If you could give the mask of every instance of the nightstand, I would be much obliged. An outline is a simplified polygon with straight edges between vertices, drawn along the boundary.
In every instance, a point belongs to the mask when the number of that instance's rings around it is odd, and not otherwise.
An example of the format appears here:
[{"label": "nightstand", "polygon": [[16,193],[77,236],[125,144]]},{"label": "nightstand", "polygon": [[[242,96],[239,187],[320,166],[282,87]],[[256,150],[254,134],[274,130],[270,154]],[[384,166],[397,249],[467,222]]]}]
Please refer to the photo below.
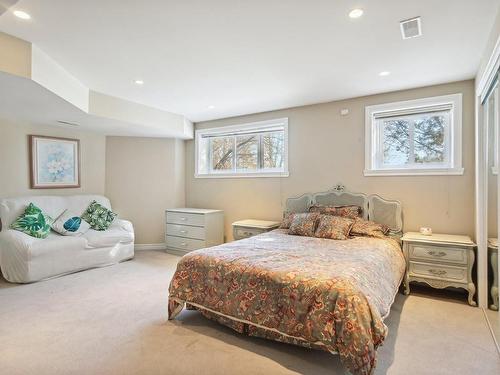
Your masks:
[{"label": "nightstand", "polygon": [[281,222],[249,219],[245,220],[237,221],[232,223],[233,229],[233,236],[235,240],[238,240],[251,237],[256,235],[270,231],[279,227],[280,223]]},{"label": "nightstand", "polygon": [[441,234],[434,234],[429,236],[414,232],[409,232],[404,234],[403,239],[403,250],[407,265],[404,282],[405,286],[405,294],[410,294],[410,282],[415,281],[426,283],[432,287],[442,289],[450,286],[464,289],[468,291],[468,303],[473,306],[477,306],[473,298],[476,290],[475,285],[472,279],[472,268],[474,263],[475,257],[474,251],[475,245],[468,236],[451,235]]}]

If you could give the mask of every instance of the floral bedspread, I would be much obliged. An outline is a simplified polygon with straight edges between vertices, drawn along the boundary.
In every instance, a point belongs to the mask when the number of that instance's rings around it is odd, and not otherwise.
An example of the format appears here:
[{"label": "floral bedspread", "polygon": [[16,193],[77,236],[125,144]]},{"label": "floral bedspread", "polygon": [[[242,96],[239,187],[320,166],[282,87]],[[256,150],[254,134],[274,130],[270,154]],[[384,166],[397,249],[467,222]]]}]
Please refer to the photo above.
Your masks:
[{"label": "floral bedspread", "polygon": [[201,309],[224,320],[230,320],[237,324],[246,324],[272,338],[277,335],[292,341],[301,341],[313,347],[321,347],[333,353],[338,353],[345,367],[353,374],[373,374],[376,362],[376,349],[385,339],[388,329],[382,321],[388,314],[403,275],[405,267],[404,258],[397,242],[388,238],[357,237],[343,241],[288,235],[286,230],[276,230],[258,236],[192,252],[184,256],[179,262],[169,288],[169,319],[174,319],[187,302],[189,306]]}]

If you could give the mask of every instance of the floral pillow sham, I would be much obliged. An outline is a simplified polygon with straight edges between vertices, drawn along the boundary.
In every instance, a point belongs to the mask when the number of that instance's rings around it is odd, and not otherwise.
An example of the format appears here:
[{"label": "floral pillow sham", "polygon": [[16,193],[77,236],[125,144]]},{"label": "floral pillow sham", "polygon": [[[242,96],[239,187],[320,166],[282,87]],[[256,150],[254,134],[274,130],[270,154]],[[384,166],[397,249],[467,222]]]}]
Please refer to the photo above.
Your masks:
[{"label": "floral pillow sham", "polygon": [[384,237],[387,235],[390,229],[389,227],[383,224],[378,223],[361,219],[356,219],[351,229],[350,235],[355,236],[361,236],[380,237],[378,238]]},{"label": "floral pillow sham", "polygon": [[280,225],[279,229],[289,229],[293,219],[294,215],[294,213],[292,212],[285,212],[283,220]]},{"label": "floral pillow sham", "polygon": [[339,206],[327,205],[313,205],[309,208],[309,212],[317,212],[321,214],[338,216],[350,218],[354,219],[362,217],[363,211],[360,206],[352,205]]},{"label": "floral pillow sham", "polygon": [[30,203],[26,208],[23,214],[13,222],[10,226],[11,229],[17,230],[29,235],[30,236],[43,239],[47,237],[50,232],[53,219],[32,203]]},{"label": "floral pillow sham", "polygon": [[316,229],[316,225],[319,219],[320,215],[319,213],[297,213],[293,215],[293,217],[287,234],[313,237]]},{"label": "floral pillow sham", "polygon": [[345,240],[349,238],[349,234],[353,225],[355,220],[350,218],[338,216],[330,215],[320,215],[319,221],[317,227],[315,231],[315,237],[331,239],[338,240]]}]

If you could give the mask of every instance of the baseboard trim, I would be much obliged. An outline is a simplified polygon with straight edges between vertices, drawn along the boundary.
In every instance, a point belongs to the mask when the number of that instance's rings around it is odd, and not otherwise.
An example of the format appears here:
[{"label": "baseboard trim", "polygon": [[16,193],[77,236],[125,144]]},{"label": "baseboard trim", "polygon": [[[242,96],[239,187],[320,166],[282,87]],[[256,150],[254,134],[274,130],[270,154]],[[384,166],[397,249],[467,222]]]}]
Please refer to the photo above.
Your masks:
[{"label": "baseboard trim", "polygon": [[134,245],[134,249],[135,251],[150,250],[166,250],[166,244],[164,243],[156,243],[154,244],[136,244]]}]

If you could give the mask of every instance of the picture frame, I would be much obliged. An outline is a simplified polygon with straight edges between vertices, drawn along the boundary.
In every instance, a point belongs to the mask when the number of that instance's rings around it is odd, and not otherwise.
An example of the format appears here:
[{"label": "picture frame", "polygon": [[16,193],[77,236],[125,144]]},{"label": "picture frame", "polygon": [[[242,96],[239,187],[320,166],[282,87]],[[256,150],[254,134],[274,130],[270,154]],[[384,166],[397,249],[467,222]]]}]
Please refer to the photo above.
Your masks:
[{"label": "picture frame", "polygon": [[80,141],[76,139],[36,135],[29,135],[30,178],[30,189],[37,189],[79,188],[81,186],[80,177]]}]

